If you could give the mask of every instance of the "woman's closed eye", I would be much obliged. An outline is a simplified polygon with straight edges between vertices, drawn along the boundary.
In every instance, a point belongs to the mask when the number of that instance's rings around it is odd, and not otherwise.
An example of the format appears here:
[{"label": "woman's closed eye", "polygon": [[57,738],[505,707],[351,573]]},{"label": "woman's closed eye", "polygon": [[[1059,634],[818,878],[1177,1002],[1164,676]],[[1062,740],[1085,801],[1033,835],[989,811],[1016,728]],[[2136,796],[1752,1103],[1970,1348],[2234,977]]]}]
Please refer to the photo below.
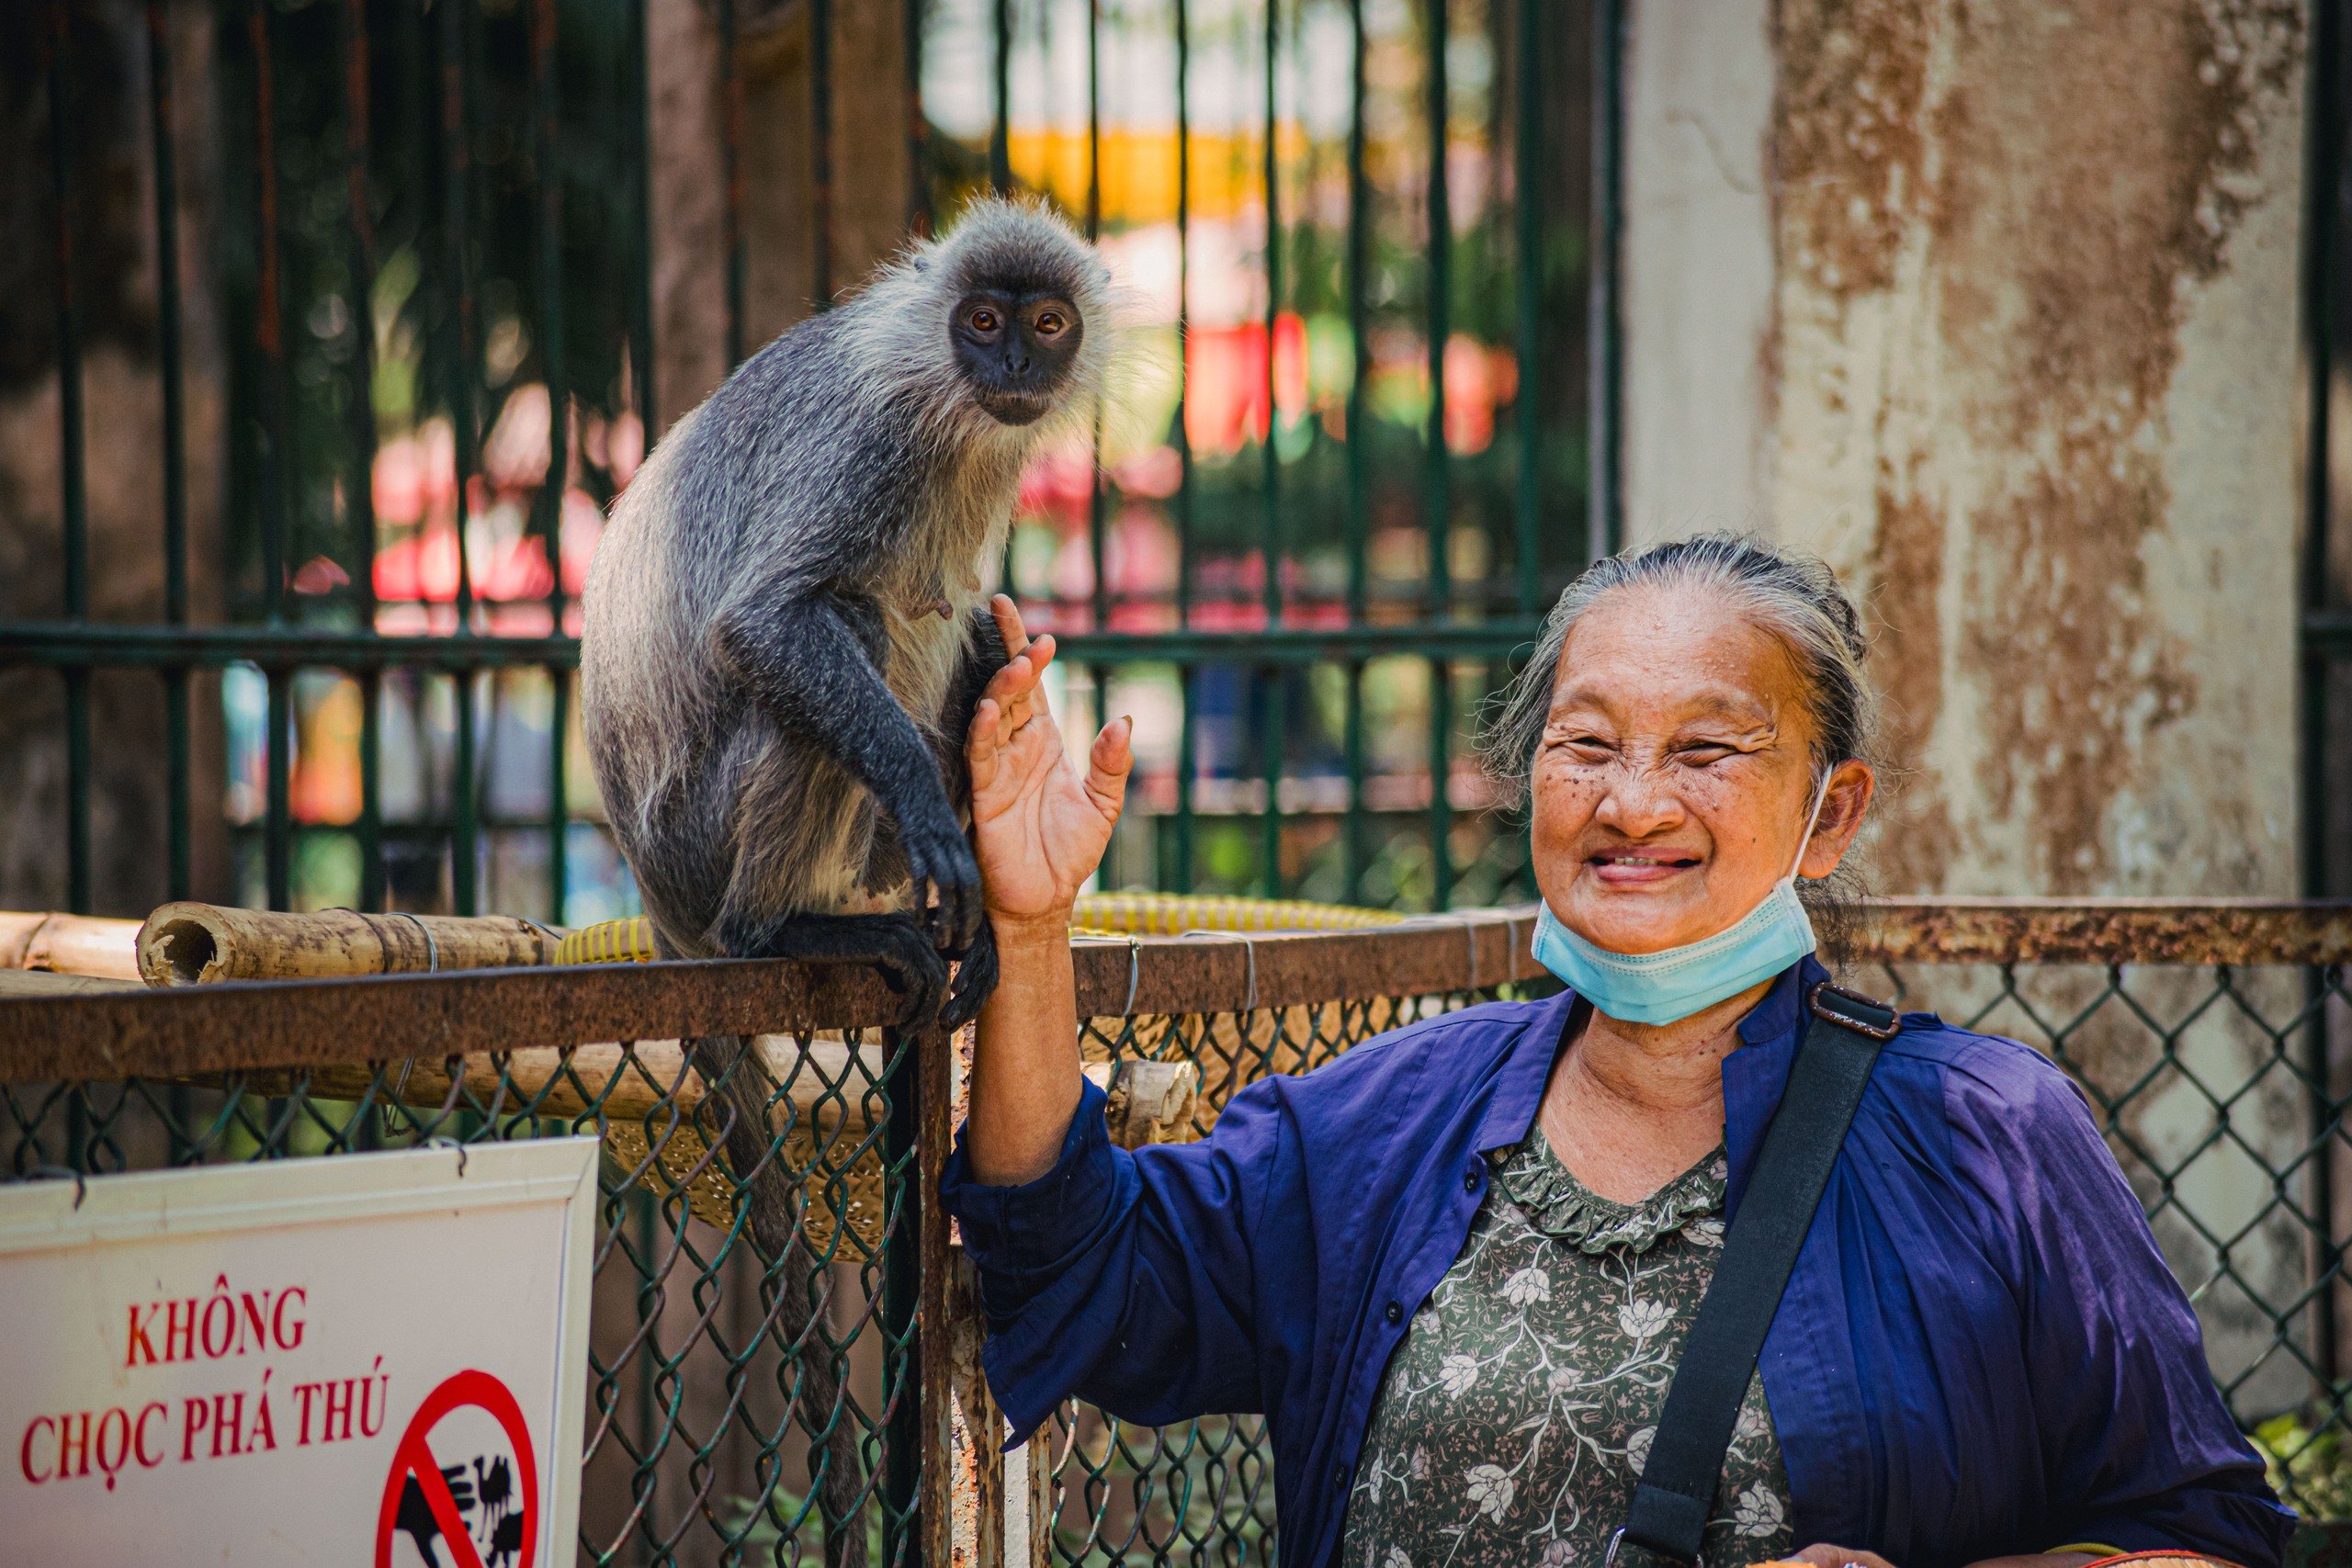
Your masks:
[{"label": "woman's closed eye", "polygon": [[1555,734],[1549,743],[1579,761],[1590,763],[1603,763],[1614,760],[1619,754],[1619,747],[1612,739],[1589,731],[1579,730],[1566,730]]}]

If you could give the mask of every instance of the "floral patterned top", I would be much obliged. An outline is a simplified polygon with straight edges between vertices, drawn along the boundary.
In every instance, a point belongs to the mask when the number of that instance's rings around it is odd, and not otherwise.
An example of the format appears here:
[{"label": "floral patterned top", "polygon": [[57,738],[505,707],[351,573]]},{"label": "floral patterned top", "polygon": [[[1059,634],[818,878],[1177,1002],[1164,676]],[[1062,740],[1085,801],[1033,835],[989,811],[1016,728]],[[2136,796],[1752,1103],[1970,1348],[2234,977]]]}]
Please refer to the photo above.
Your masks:
[{"label": "floral patterned top", "polygon": [[[1343,1568],[1472,1568],[1600,1564],[1627,1507],[1685,1340],[1723,1247],[1726,1160],[1721,1147],[1637,1205],[1619,1205],[1585,1188],[1536,1130],[1515,1150],[1488,1155],[1497,1172],[1460,1256],[1416,1315],[1385,1373],[1344,1519]],[[1750,1380],[1702,1551],[1708,1568],[1786,1557],[1792,1548],[1787,1476],[1759,1378]],[[1648,1554],[1627,1547],[1618,1562],[1632,1568]]]}]

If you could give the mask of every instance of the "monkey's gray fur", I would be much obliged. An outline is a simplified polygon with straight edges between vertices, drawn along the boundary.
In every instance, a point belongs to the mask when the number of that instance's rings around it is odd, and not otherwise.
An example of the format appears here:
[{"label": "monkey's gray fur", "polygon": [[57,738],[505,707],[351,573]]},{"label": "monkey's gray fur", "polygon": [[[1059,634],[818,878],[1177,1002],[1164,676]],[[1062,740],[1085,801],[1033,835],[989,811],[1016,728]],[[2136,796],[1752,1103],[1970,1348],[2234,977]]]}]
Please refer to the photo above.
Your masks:
[{"label": "monkey's gray fur", "polygon": [[[982,604],[981,570],[1001,551],[1023,467],[1045,442],[1091,420],[1107,391],[1116,337],[1108,274],[1090,246],[1043,208],[991,199],[976,204],[948,236],[915,246],[855,298],[788,331],[755,355],[663,438],[617,503],[589,574],[582,660],[582,721],[611,821],[665,949],[684,955],[760,955],[779,949],[778,929],[797,917],[912,909],[942,947],[964,948],[979,935],[978,887],[960,818],[961,743],[977,690],[1002,661]],[[991,284],[1057,291],[1079,314],[1081,337],[1042,418],[1009,424],[985,410],[950,345],[951,312],[973,289]],[[795,643],[775,659],[763,645],[780,624]]]},{"label": "monkey's gray fur", "polygon": [[[1001,552],[1022,469],[1043,444],[1098,418],[1117,355],[1118,326],[1107,272],[1091,248],[1042,207],[985,199],[944,238],[916,244],[856,297],[793,328],[753,356],[662,440],[617,502],[589,573],[581,669],[583,727],[608,815],[666,956],[831,956],[877,963],[921,1010],[940,1009],[947,955],[963,959],[946,1021],[970,1017],[995,980],[995,954],[962,817],[968,791],[960,749],[974,702],[1006,655],[982,602],[982,569]],[[775,1268],[781,1340],[806,1343],[797,1402],[811,1432],[836,1426],[820,1492],[832,1520],[828,1554],[837,1566],[861,1558],[856,1452],[829,1354],[807,1336],[829,1291],[800,1237],[801,1190],[772,1147],[768,1076],[739,1039],[710,1038],[694,1047],[755,1241]],[[976,298],[1062,302],[1076,318],[1076,341],[1047,348],[1046,318],[1025,304],[1000,310],[1001,347],[978,350]]]}]

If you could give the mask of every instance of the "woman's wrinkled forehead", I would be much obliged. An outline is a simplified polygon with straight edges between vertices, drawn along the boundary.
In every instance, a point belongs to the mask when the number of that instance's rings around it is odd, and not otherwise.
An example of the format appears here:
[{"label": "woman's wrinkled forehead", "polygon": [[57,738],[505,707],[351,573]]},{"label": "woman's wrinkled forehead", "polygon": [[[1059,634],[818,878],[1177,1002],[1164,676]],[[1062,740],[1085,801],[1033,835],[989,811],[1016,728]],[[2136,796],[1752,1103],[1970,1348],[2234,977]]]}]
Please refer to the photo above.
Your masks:
[{"label": "woman's wrinkled forehead", "polygon": [[1708,716],[1748,725],[1804,722],[1804,676],[1782,638],[1750,616],[1733,596],[1702,585],[1680,590],[1655,584],[1635,584],[1611,591],[1594,603],[1570,629],[1557,665],[1551,709],[1592,705],[1681,722]]}]

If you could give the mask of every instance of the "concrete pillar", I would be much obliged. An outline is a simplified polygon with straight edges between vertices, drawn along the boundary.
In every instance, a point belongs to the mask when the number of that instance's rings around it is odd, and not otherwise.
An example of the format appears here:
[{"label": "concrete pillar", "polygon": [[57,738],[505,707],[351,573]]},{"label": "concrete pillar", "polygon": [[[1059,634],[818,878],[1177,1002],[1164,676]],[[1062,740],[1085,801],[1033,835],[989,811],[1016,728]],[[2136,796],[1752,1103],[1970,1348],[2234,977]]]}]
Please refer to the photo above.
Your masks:
[{"label": "concrete pillar", "polygon": [[1767,529],[1770,525],[1774,300],[1771,207],[1767,158],[1775,95],[1770,51],[1770,0],[1640,0],[1629,12],[1623,152],[1625,227],[1622,248],[1623,519],[1628,541],[1637,543],[1709,529]]},{"label": "concrete pillar", "polygon": [[1749,525],[1823,552],[1868,599],[1900,780],[1877,845],[1876,881],[1885,892],[2288,894],[2296,890],[2295,564],[2300,525],[2296,350],[2304,19],[2293,0],[1991,6],[1959,0],[1637,0],[1627,76],[1626,518],[1634,539]]},{"label": "concrete pillar", "polygon": [[[2081,0],[2065,6],[1957,0],[1635,0],[1628,66],[1624,326],[1626,517],[1635,541],[1746,525],[1824,554],[1864,601],[1886,713],[1890,784],[1866,856],[1871,885],[1890,893],[2280,896],[2298,891],[2297,567],[2301,526],[2298,325],[2305,8],[2294,0]],[[2067,1061],[2120,1102],[2117,1120],[2170,1185],[2157,1235],[2199,1300],[2210,1349],[2243,1415],[2291,1405],[2310,1386],[2274,1337],[2303,1337],[2306,1233],[2277,1207],[2274,1174],[2297,1167],[2309,1107],[2275,1066],[2279,1042],[2227,1009],[2207,1011],[2169,1047],[2104,988],[2105,974],[2030,969],[2019,979],[2046,1019],[2098,1010],[2066,1042]],[[1995,999],[1994,976],[1922,969],[1903,976],[1912,997],[1963,1019]],[[2132,998],[2160,1018],[2186,1018],[2212,994],[2211,974],[2135,973]],[[2271,971],[2239,977],[2240,995],[2274,1021],[2298,1010],[2300,977]],[[2031,1017],[2002,1002],[1984,1023],[2046,1044]],[[2146,1199],[2155,1172],[2133,1160]]]}]

